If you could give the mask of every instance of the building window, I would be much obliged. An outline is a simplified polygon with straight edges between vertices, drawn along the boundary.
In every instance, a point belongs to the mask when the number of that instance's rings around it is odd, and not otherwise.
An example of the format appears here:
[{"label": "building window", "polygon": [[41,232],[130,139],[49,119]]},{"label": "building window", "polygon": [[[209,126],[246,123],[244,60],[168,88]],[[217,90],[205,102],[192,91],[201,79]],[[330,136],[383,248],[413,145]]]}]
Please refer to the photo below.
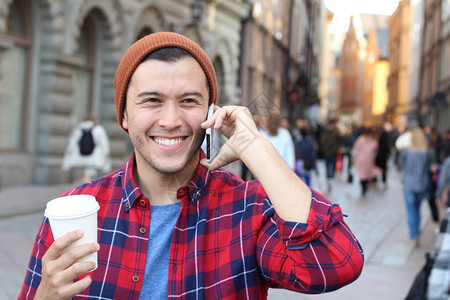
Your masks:
[{"label": "building window", "polygon": [[90,13],[85,20],[80,33],[81,33],[78,42],[78,49],[75,55],[81,57],[83,62],[78,69],[74,76],[74,86],[75,86],[73,94],[74,105],[71,117],[71,121],[73,126],[86,118],[87,115],[92,112],[93,106],[93,75],[94,69],[93,62],[94,52],[95,24]]},{"label": "building window", "polygon": [[0,146],[0,151],[19,151],[25,148],[25,138],[24,134],[26,127],[25,115],[27,110],[28,102],[27,95],[28,79],[28,65],[31,40],[29,26],[29,18],[22,1],[16,0],[11,4],[10,11],[7,21],[7,26],[6,37],[10,42],[9,46],[5,49],[0,50]]}]

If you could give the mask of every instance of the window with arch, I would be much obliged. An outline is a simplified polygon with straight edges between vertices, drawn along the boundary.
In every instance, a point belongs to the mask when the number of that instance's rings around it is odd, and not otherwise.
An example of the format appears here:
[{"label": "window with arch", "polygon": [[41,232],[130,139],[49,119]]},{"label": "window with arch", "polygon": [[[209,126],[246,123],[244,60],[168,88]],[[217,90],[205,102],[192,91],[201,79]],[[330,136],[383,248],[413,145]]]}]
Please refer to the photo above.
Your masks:
[{"label": "window with arch", "polygon": [[225,72],[223,63],[222,58],[218,57],[214,60],[213,64],[216,74],[218,89],[218,95],[217,104],[222,106],[227,104],[228,99],[226,99],[225,90]]},{"label": "window with arch", "polygon": [[6,21],[6,31],[7,47],[0,49],[0,151],[23,151],[25,148],[25,131],[27,127],[27,119],[26,117],[28,105],[29,67],[32,40],[30,12],[24,0],[14,0],[9,7],[9,15]]},{"label": "window with arch", "polygon": [[74,76],[74,85],[73,98],[74,104],[71,116],[71,122],[73,126],[85,119],[85,118],[92,110],[93,103],[92,86],[94,66],[93,62],[95,54],[94,49],[95,37],[94,22],[91,15],[88,15],[83,24],[80,31],[80,35],[78,39],[78,48],[75,55],[81,58],[81,62]]},{"label": "window with arch", "polygon": [[146,36],[147,35],[154,33],[152,29],[148,27],[143,27],[145,28],[142,28],[139,32],[137,36],[136,41]]}]

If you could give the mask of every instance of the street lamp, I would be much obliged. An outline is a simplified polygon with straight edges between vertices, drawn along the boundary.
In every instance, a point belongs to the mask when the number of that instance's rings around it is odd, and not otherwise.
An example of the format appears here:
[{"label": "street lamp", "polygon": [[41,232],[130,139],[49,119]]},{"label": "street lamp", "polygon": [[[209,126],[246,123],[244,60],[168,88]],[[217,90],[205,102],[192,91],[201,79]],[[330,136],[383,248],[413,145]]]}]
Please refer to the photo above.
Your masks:
[{"label": "street lamp", "polygon": [[202,19],[205,6],[205,4],[203,0],[195,0],[189,5],[191,12],[191,17],[189,21],[187,22],[183,21],[177,22],[171,22],[170,25],[171,30],[178,33],[182,33],[186,27],[194,26],[198,26]]}]

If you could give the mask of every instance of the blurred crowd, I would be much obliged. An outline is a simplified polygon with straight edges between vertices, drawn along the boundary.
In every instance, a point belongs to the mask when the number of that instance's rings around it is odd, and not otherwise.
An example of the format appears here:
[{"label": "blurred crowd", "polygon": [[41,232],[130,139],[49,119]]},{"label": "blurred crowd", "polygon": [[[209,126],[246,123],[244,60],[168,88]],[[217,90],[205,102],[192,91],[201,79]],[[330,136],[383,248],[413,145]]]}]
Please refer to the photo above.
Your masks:
[{"label": "blurred crowd", "polygon": [[[440,224],[439,209],[450,205],[446,175],[450,170],[446,171],[445,162],[450,155],[450,128],[442,133],[431,127],[397,128],[387,121],[381,126],[359,126],[345,127],[335,119],[330,119],[324,124],[315,124],[303,119],[297,119],[294,124],[279,114],[272,112],[266,117],[257,116],[255,120],[264,136],[270,140],[281,156],[293,170],[307,185],[311,187],[312,171],[318,174],[317,160],[321,159],[325,162],[326,192],[331,192],[333,185],[333,181],[337,171],[347,175],[347,183],[352,183],[355,179],[359,180],[361,197],[364,198],[371,188],[388,188],[389,167],[393,166],[402,173],[402,180],[410,233],[410,238],[413,243],[418,243],[420,219],[420,204],[423,199],[427,199],[435,227],[437,232]],[[241,177],[248,180],[249,171],[243,166]]]},{"label": "blurred crowd", "polygon": [[[395,170],[401,173],[407,225],[409,230],[409,240],[413,248],[420,244],[421,202],[426,199],[430,209],[435,233],[439,234],[433,256],[433,265],[427,260],[427,276],[419,276],[425,284],[414,283],[410,294],[420,294],[418,299],[423,299],[427,293],[430,299],[447,299],[450,295],[450,227],[449,223],[450,211],[450,126],[444,133],[439,133],[436,128],[415,126],[411,128],[398,128],[387,122],[380,126],[344,126],[335,119],[328,120],[326,124],[314,124],[306,120],[297,119],[293,125],[289,120],[276,113],[272,113],[265,118],[255,118],[262,134],[271,142],[281,156],[292,169],[311,188],[312,171],[318,175],[317,160],[323,160],[326,167],[323,175],[326,179],[326,192],[329,193],[333,187],[333,180],[337,172],[345,174],[347,183],[359,180],[361,199],[365,199],[371,189],[387,189],[389,184],[389,170]],[[243,166],[241,177],[247,180],[250,172]],[[420,285],[420,293],[416,290]],[[428,285],[434,288],[427,289]]]},{"label": "blurred crowd", "polygon": [[[271,115],[265,120],[257,120],[262,132],[271,141],[288,164],[310,186],[310,172],[318,172],[316,164],[318,159],[322,159],[326,164],[327,192],[332,191],[332,183],[337,171],[347,174],[347,180],[350,184],[356,177],[359,181],[363,198],[369,191],[371,186],[387,188],[388,184],[389,165],[394,166],[403,173],[416,170],[404,170],[407,166],[407,155],[408,149],[414,152],[425,152],[425,163],[422,172],[426,172],[427,183],[422,185],[426,190],[423,196],[428,199],[433,212],[433,220],[437,221],[435,205],[443,205],[443,200],[447,200],[447,195],[443,195],[444,185],[438,190],[438,181],[446,159],[450,156],[450,128],[441,134],[434,128],[426,127],[398,128],[387,122],[380,126],[359,126],[345,127],[335,119],[328,120],[326,124],[313,124],[307,120],[299,119],[293,125],[287,118]],[[286,137],[286,132],[290,133],[290,142]],[[403,177],[404,183],[408,178]]]}]

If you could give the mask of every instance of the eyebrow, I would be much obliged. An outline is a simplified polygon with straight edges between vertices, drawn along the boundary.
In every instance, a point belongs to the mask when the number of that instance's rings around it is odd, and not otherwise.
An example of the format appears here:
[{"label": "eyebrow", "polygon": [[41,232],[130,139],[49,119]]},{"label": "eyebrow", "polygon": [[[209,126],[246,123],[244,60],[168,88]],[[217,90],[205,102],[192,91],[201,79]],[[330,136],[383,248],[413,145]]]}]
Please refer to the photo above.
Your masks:
[{"label": "eyebrow", "polygon": [[[149,96],[164,96],[164,94],[156,91],[143,91],[136,96],[139,98]],[[199,92],[195,91],[191,91],[189,92],[185,92],[178,96],[181,98],[183,98],[191,96],[196,96],[202,98],[204,101],[204,96]]]}]

